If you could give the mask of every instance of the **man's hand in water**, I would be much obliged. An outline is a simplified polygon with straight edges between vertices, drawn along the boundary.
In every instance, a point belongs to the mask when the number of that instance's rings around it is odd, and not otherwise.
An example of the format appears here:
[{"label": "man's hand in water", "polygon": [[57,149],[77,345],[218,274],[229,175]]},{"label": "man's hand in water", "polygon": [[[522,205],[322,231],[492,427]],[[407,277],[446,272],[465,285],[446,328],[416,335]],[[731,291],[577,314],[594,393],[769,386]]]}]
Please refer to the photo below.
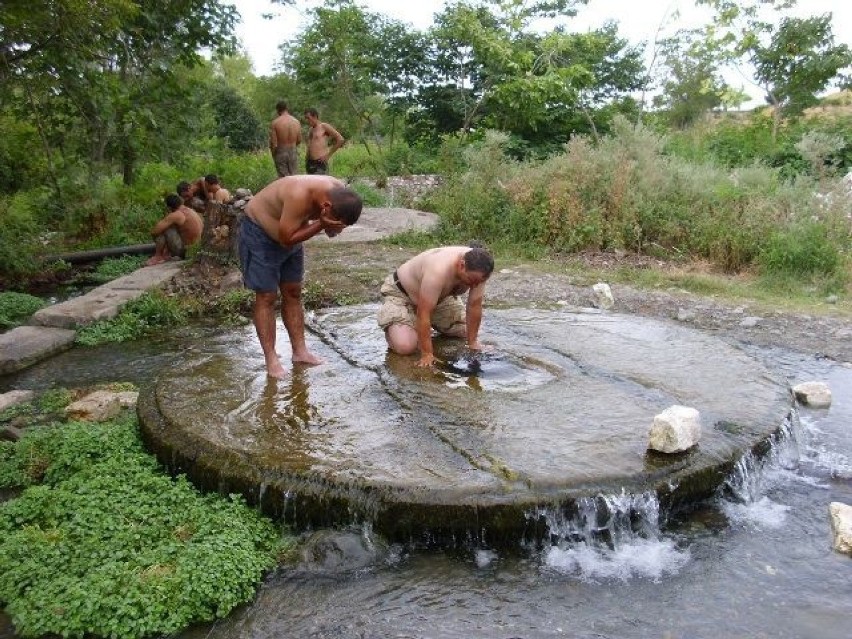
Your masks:
[{"label": "man's hand in water", "polygon": [[438,361],[433,354],[422,354],[420,358],[416,364],[416,366],[421,367],[433,367],[436,362]]},{"label": "man's hand in water", "polygon": [[468,349],[472,351],[485,352],[489,352],[493,351],[495,347],[490,344],[483,344],[478,341],[475,341],[468,344]]}]

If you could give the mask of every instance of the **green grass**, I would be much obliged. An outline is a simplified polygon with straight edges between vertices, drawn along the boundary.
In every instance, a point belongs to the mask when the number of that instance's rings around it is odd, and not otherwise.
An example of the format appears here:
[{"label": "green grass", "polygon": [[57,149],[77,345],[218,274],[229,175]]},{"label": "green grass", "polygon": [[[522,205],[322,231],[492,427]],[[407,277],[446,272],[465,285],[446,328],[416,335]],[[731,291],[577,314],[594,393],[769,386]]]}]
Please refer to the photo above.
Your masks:
[{"label": "green grass", "polygon": [[23,323],[34,313],[38,310],[44,307],[47,303],[40,298],[28,294],[16,292],[2,292],[0,295],[0,330],[4,330],[16,327]]}]

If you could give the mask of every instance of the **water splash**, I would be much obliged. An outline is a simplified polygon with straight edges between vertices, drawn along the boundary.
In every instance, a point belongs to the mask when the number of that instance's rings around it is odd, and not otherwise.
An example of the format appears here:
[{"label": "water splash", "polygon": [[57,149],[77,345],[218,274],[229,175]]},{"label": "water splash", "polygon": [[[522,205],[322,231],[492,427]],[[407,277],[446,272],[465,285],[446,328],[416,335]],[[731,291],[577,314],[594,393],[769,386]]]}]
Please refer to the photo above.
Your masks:
[{"label": "water splash", "polygon": [[798,411],[793,410],[776,433],[769,438],[767,454],[759,455],[751,451],[739,459],[730,475],[720,487],[720,503],[722,510],[732,523],[763,529],[778,529],[784,524],[789,507],[771,500],[767,494],[775,487],[798,477],[806,436]]},{"label": "water splash", "polygon": [[689,551],[678,548],[674,540],[663,538],[659,530],[660,510],[659,501],[654,493],[630,494],[623,492],[619,495],[600,495],[595,498],[584,498],[577,501],[575,513],[567,514],[560,510],[542,509],[532,516],[544,518],[550,534],[551,545],[543,551],[543,563],[549,569],[564,574],[575,575],[586,581],[594,581],[618,579],[624,581],[636,577],[659,581],[665,574],[676,574],[689,560]]}]

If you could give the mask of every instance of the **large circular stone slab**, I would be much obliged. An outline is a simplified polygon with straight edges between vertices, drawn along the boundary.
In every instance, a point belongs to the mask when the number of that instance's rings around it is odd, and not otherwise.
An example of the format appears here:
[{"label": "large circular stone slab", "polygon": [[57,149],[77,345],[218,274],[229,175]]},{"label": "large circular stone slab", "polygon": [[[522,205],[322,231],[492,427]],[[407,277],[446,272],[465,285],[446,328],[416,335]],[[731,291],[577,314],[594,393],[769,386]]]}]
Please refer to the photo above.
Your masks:
[{"label": "large circular stone slab", "polygon": [[[389,354],[375,320],[375,305],[330,310],[311,317],[310,347],[326,360],[318,367],[297,367],[285,381],[266,377],[259,346],[251,326],[190,347],[182,369],[167,371],[139,399],[144,438],[165,464],[211,490],[242,493],[267,511],[299,526],[337,524],[367,519],[389,537],[407,539],[468,531],[491,536],[536,533],[535,508],[605,493],[654,491],[669,504],[711,495],[741,454],[765,441],[791,413],[792,399],[786,383],[741,351],[717,339],[670,323],[613,314],[534,310],[488,310],[481,337],[495,348],[481,357],[471,356],[457,340],[436,341],[436,352],[443,362],[434,372],[414,367],[415,358]],[[702,413],[703,436],[698,447],[687,453],[667,457],[645,451],[653,417],[672,404],[692,406]],[[279,326],[279,351],[289,353],[285,331]]]}]

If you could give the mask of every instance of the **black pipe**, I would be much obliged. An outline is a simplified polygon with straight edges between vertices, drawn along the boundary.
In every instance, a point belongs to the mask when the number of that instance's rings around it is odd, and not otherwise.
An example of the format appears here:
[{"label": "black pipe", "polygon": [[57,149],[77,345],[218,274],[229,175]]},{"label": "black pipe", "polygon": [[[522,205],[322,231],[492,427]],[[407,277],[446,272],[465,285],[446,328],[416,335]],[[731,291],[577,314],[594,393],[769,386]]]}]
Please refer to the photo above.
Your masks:
[{"label": "black pipe", "polygon": [[157,246],[153,243],[117,247],[113,247],[77,252],[45,256],[41,261],[48,263],[59,261],[63,261],[72,264],[78,264],[87,263],[103,259],[109,257],[115,257],[125,255],[153,255]]}]

